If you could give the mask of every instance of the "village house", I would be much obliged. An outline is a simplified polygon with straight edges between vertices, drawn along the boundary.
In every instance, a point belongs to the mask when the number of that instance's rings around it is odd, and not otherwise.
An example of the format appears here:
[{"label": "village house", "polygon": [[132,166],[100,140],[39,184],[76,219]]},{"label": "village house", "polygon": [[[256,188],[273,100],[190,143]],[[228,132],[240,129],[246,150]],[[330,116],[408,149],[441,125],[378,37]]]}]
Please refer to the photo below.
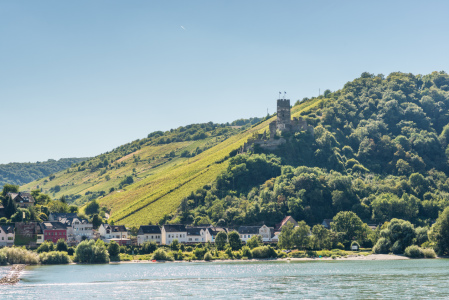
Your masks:
[{"label": "village house", "polygon": [[15,235],[14,230],[14,226],[10,225],[0,225],[0,247],[9,246],[13,246],[14,244]]},{"label": "village house", "polygon": [[241,240],[246,243],[250,238],[256,235],[259,235],[259,232],[260,226],[241,226],[238,228],[238,232]]},{"label": "village house", "polygon": [[289,223],[292,223],[296,228],[298,225],[298,223],[290,216],[286,216],[280,223],[276,224],[275,228],[275,232],[280,232],[282,229],[282,227]]},{"label": "village house", "polygon": [[22,192],[14,193],[9,192],[7,195],[8,196],[13,200],[14,200],[17,206],[21,208],[27,208],[34,205],[35,201],[33,196],[29,193]]},{"label": "village house", "polygon": [[161,230],[159,226],[155,225],[141,225],[138,231],[137,236],[137,243],[138,245],[142,245],[143,243],[148,241],[151,242],[153,241],[159,244],[161,243]]},{"label": "village house", "polygon": [[126,245],[131,244],[131,241],[128,236],[128,231],[125,227],[124,225],[116,225],[102,224],[99,228],[100,238],[106,242],[114,241],[121,245]]},{"label": "village house", "polygon": [[183,243],[187,242],[187,231],[184,225],[179,225],[181,224],[174,225],[170,224],[168,225],[163,225],[161,231],[161,244],[165,245],[169,245],[171,244],[173,240],[177,239],[179,243]]},{"label": "village house", "polygon": [[206,229],[206,227],[186,227],[187,235],[187,241],[188,243],[192,243],[205,242],[205,234],[204,229]]},{"label": "village house", "polygon": [[75,245],[79,243],[84,239],[93,239],[93,225],[85,219],[81,219],[77,217],[73,218],[60,218],[59,221],[67,226],[67,240],[69,244]]},{"label": "village house", "polygon": [[228,233],[228,229],[227,228],[217,227],[210,227],[203,229],[204,233],[203,234],[205,238],[205,242],[215,243],[214,242],[216,237],[219,232],[223,231],[227,234]]},{"label": "village house", "polygon": [[49,221],[60,221],[60,219],[65,218],[77,218],[77,214],[75,213],[50,213],[48,217]]},{"label": "village house", "polygon": [[39,224],[42,230],[43,237],[44,241],[51,241],[55,244],[59,239],[63,239],[67,242],[67,225],[64,224],[60,222],[53,222],[47,221],[49,222],[43,222]]}]

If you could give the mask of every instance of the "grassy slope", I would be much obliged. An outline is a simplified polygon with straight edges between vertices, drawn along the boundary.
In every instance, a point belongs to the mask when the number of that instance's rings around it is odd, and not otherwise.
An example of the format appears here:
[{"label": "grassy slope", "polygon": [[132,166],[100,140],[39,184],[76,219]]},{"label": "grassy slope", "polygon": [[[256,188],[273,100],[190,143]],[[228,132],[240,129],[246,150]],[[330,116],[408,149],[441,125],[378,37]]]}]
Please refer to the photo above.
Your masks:
[{"label": "grassy slope", "polygon": [[[98,200],[101,205],[111,209],[111,217],[117,224],[136,225],[146,224],[150,221],[154,223],[158,221],[166,214],[175,211],[183,198],[199,188],[214,181],[218,174],[227,168],[228,162],[225,158],[232,151],[241,147],[245,141],[255,133],[262,133],[275,118],[272,118],[256,126],[222,141],[210,138],[204,140],[183,142],[154,146],[146,146],[112,164],[114,166],[123,160],[127,163],[124,167],[110,170],[100,176],[100,170],[92,173],[87,171],[67,173],[66,171],[56,174],[56,178],[44,184],[45,178],[23,186],[20,190],[32,190],[38,186],[43,188],[44,192],[57,185],[61,185],[61,191],[51,195],[56,199],[63,195],[76,194],[83,195],[79,201],[86,199],[85,193],[89,191],[104,191],[108,192],[111,187],[117,187],[124,177],[133,173],[132,168],[136,168],[137,178],[134,184],[126,187],[122,190],[113,192]],[[190,151],[210,143],[217,145],[192,158],[182,158],[178,155],[185,150]],[[318,104],[319,99],[295,106],[292,111],[292,116],[298,116],[300,111],[308,109]],[[163,157],[172,150],[176,151],[176,157],[171,160]],[[133,154],[140,156],[141,160],[135,164]],[[148,158],[155,157],[156,159],[148,163]],[[108,181],[104,178],[108,175],[112,178]]]}]

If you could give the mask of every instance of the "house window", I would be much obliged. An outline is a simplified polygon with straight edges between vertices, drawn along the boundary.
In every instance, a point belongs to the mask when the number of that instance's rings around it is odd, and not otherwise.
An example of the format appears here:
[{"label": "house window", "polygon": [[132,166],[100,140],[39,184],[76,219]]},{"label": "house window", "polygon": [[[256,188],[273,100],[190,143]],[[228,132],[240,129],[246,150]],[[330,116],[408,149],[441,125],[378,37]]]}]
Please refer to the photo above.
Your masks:
[{"label": "house window", "polygon": [[2,237],[2,240],[4,240],[4,237]]},{"label": "house window", "polygon": [[13,240],[13,237],[8,237],[8,240]]}]

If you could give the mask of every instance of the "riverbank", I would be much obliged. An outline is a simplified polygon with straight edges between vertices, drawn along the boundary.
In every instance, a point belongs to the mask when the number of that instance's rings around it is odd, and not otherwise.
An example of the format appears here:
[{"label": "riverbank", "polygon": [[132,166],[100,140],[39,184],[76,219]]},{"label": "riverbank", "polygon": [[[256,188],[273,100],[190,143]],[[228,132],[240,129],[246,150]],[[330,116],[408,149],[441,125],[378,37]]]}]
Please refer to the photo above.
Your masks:
[{"label": "riverbank", "polygon": [[25,269],[26,265],[24,264],[13,264],[7,275],[0,279],[0,285],[13,285],[19,282],[20,280],[20,276],[23,270]]},{"label": "riverbank", "polygon": [[[310,258],[312,257],[304,258],[286,258],[264,259],[241,259],[229,260],[231,259],[223,260],[214,260],[210,261],[200,260],[193,260],[190,262],[237,262],[260,261],[332,261],[349,260],[353,261],[362,260],[366,261],[383,260],[406,260],[411,259],[403,255],[385,254],[370,254],[368,255],[349,255],[342,257],[338,257],[334,258],[330,257],[318,257]],[[110,262],[120,264],[135,263],[159,263],[163,262],[174,263],[187,262],[185,261],[163,261],[141,260],[131,260],[129,261],[124,261]]]}]

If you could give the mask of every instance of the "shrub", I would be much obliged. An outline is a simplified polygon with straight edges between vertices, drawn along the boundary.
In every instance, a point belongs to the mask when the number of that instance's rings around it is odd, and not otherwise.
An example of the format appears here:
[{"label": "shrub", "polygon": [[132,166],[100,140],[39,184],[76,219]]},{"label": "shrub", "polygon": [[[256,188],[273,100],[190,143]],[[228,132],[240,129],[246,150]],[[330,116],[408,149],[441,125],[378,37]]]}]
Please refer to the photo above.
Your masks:
[{"label": "shrub", "polygon": [[40,261],[43,264],[67,264],[71,262],[67,252],[52,251],[50,252],[44,252],[39,255]]},{"label": "shrub", "polygon": [[377,242],[373,249],[373,252],[377,254],[385,254],[389,253],[389,250],[391,245],[389,241],[385,238],[380,238]]},{"label": "shrub", "polygon": [[413,245],[406,248],[404,253],[407,257],[416,258],[424,258],[422,257],[429,258],[435,258],[436,256],[436,254],[434,250],[429,248],[423,249],[415,245]]},{"label": "shrub", "polygon": [[207,252],[204,256],[204,259],[205,261],[209,261],[213,260],[213,256],[212,256],[211,252]]},{"label": "shrub", "polygon": [[63,239],[62,238],[58,240],[56,244],[56,251],[61,251],[59,252],[63,251],[67,252],[68,251],[68,247],[67,242]]},{"label": "shrub", "polygon": [[120,248],[119,244],[114,241],[111,241],[108,246],[108,252],[111,257],[118,257],[118,256],[120,252]]},{"label": "shrub", "polygon": [[243,257],[252,258],[252,254],[250,248],[247,246],[243,246],[242,249],[242,255]]},{"label": "shrub", "polygon": [[68,255],[72,256],[72,254],[73,256],[75,252],[75,248],[73,247],[69,247],[67,251]]},{"label": "shrub", "polygon": [[141,250],[141,254],[150,254],[154,252],[157,248],[157,243],[153,241],[147,241],[143,243]]},{"label": "shrub", "polygon": [[416,258],[420,258],[424,257],[424,255],[422,251],[422,249],[415,245],[413,245],[406,248],[404,253],[407,257]]},{"label": "shrub", "polygon": [[161,248],[154,251],[152,258],[154,260],[172,261],[174,260],[173,257],[169,256],[167,252],[163,249]]},{"label": "shrub", "polygon": [[53,242],[49,241],[46,241],[40,245],[37,249],[36,251],[39,253],[46,252],[54,251],[55,249]]},{"label": "shrub", "polygon": [[11,264],[38,264],[39,262],[39,257],[37,253],[22,248],[12,247],[6,247],[0,250],[0,255],[4,254],[6,257],[7,262]]},{"label": "shrub", "polygon": [[193,253],[198,260],[199,260],[203,259],[204,253],[205,255],[206,250],[202,248],[198,248],[197,246],[193,252]]},{"label": "shrub", "polygon": [[276,252],[272,247],[268,246],[259,246],[261,247],[257,247],[252,250],[252,256],[255,258],[270,258],[277,257],[277,253]]},{"label": "shrub", "polygon": [[400,240],[397,240],[393,245],[391,249],[394,254],[400,254],[404,253],[405,250],[404,249],[403,245]]},{"label": "shrub", "polygon": [[424,255],[425,258],[435,258],[436,256],[436,254],[434,250],[430,248],[426,248],[422,249],[422,251]]},{"label": "shrub", "polygon": [[277,257],[280,258],[286,258],[287,256],[288,255],[284,252],[280,251],[277,252]]},{"label": "shrub", "polygon": [[75,256],[74,261],[78,262],[87,263],[105,263],[109,262],[109,254],[102,240],[98,240],[95,243],[93,239],[88,241],[86,240],[80,243],[77,247],[75,251]]}]

